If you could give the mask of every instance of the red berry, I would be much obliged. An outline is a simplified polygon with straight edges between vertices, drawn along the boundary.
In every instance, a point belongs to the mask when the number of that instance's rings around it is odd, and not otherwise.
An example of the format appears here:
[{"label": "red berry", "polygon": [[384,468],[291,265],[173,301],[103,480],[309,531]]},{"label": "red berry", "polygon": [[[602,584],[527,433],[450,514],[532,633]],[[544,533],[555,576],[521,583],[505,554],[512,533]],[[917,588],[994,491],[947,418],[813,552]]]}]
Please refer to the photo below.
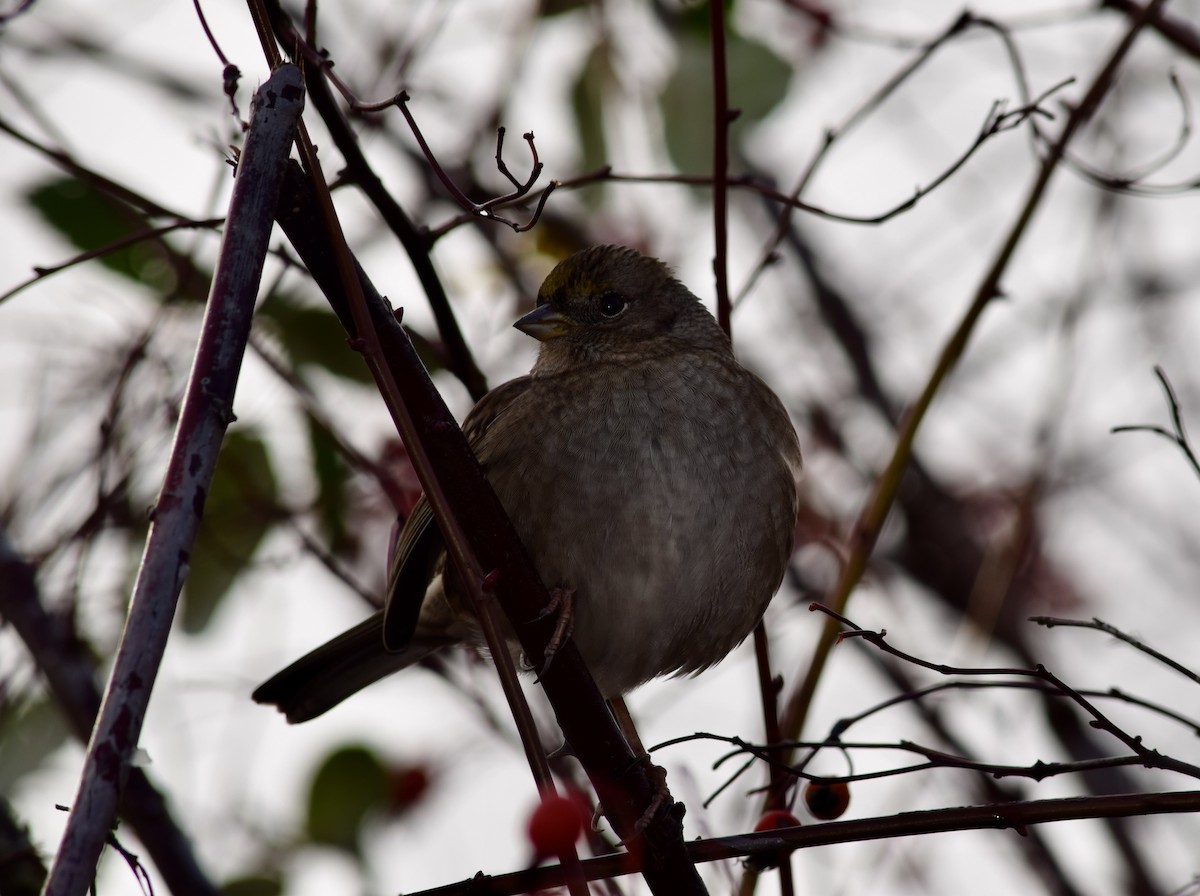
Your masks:
[{"label": "red berry", "polygon": [[[802,823],[789,811],[781,809],[773,809],[765,812],[759,819],[754,828],[754,832],[763,832],[798,826]],[[747,861],[750,866],[760,871],[765,871],[783,864],[789,854],[789,849],[759,853],[750,857]]]},{"label": "red berry", "polygon": [[546,794],[531,815],[528,824],[528,837],[538,856],[561,855],[569,851],[583,831],[584,815],[575,799],[555,794]]},{"label": "red berry", "polygon": [[833,820],[844,814],[850,802],[850,792],[847,784],[842,781],[815,781],[809,783],[805,789],[804,798],[809,812],[818,820]]},{"label": "red berry", "polygon": [[797,826],[802,823],[791,813],[781,809],[775,809],[765,812],[759,819],[754,828],[754,832],[759,832]]},{"label": "red berry", "polygon": [[400,814],[410,809],[424,797],[430,785],[430,776],[428,768],[419,764],[410,766],[397,766],[390,769],[388,775],[389,792],[388,797],[388,809],[395,814]]}]

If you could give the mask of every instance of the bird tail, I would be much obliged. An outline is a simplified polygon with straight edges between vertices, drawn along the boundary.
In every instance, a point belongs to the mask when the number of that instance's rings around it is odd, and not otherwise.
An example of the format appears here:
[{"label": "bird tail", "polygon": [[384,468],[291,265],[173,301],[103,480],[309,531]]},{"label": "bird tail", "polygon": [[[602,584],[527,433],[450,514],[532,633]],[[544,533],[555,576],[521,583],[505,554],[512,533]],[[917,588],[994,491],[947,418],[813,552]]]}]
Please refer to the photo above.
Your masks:
[{"label": "bird tail", "polygon": [[416,640],[403,650],[390,653],[384,646],[382,635],[383,615],[381,611],[297,660],[262,684],[252,693],[252,699],[261,704],[276,706],[286,717],[289,723],[298,724],[319,716],[367,686],[395,672],[412,665],[444,646],[441,642]]}]

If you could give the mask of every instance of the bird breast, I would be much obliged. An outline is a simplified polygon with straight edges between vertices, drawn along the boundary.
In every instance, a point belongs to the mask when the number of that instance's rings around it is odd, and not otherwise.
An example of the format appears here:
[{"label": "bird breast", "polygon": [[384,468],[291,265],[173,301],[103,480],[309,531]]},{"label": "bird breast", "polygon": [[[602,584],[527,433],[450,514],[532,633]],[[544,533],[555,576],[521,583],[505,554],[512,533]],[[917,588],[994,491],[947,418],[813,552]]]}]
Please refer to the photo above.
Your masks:
[{"label": "bird breast", "polygon": [[720,660],[751,631],[780,583],[791,550],[796,509],[792,459],[772,445],[767,430],[793,432],[781,405],[762,383],[731,361],[702,355],[680,363],[631,365],[539,377],[499,415],[476,449],[491,482],[548,587],[574,588],[575,640],[605,696],[616,696],[658,675],[698,671]]}]

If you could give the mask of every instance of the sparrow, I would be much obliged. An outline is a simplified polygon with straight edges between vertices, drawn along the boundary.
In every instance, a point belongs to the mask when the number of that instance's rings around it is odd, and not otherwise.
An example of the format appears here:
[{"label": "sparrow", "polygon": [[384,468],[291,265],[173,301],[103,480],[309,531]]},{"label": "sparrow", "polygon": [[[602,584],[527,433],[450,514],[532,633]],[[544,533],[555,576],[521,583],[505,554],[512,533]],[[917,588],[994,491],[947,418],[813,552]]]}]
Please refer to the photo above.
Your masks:
[{"label": "sparrow", "polygon": [[[697,673],[719,662],[753,630],[782,581],[794,547],[801,454],[795,431],[781,402],[762,380],[736,362],[729,339],[700,301],[658,260],[624,247],[599,245],[560,261],[541,285],[535,308],[514,325],[542,343],[532,371],[487,393],[462,424],[464,433],[546,586],[570,597],[571,636],[605,698],[615,698],[656,677]],[[364,687],[451,644],[482,645],[482,636],[465,591],[447,565],[440,532],[427,500],[421,498],[396,539],[385,608],[291,664],[253,691],[253,700],[278,707],[293,724],[315,718]]]}]

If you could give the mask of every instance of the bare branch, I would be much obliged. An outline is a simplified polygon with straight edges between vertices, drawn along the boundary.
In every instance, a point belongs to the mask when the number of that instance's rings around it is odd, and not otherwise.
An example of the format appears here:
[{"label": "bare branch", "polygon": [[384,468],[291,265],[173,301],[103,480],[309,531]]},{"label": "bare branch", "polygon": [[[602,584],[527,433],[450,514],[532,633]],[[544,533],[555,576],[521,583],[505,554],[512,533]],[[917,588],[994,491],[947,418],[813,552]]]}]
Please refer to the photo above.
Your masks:
[{"label": "bare branch", "polygon": [[[1068,144],[1111,87],[1117,70],[1149,17],[1160,8],[1165,0],[1154,0],[1137,20],[1131,24],[1099,70],[1080,104],[1072,111],[1054,145],[1044,158],[1038,174],[1017,217],[955,331],[945,345],[920,395],[904,416],[890,460],[880,475],[856,522],[850,540],[852,551],[829,598],[834,611],[841,611],[865,571],[877,539],[899,488],[901,477],[910,460],[916,434],[937,393],[961,357],[984,310],[1000,292],[1000,282],[1038,207]],[[784,735],[793,737],[801,730],[829,652],[838,636],[835,626],[827,624],[813,659],[797,689],[787,699],[782,728]]]},{"label": "bare branch", "polygon": [[[699,863],[761,855],[774,858],[782,851],[851,842],[969,830],[1012,830],[1022,834],[1028,825],[1087,818],[1105,818],[1200,812],[1200,791],[1183,791],[1170,793],[1099,796],[1025,802],[984,804],[979,806],[900,813],[891,816],[850,821],[842,821],[688,842],[690,860]],[[478,875],[460,883],[412,894],[412,896],[474,896],[481,893],[497,896],[523,893],[562,885],[564,878],[561,866],[549,866],[501,875]],[[582,861],[588,881],[638,872],[638,859],[620,853]]]},{"label": "bare branch", "polygon": [[177,434],[131,602],[128,619],[88,751],[81,780],[60,848],[50,869],[45,891],[48,896],[81,896],[89,886],[128,774],[172,619],[224,431],[232,419],[231,406],[270,233],[272,217],[287,154],[303,103],[302,82],[297,68],[288,65],[278,71],[257,91],[252,109],[252,123],[231,202],[229,219],[191,378],[181,411]]},{"label": "bare branch", "polygon": [[1087,621],[1044,616],[1033,616],[1029,620],[1047,628],[1052,628],[1057,626],[1093,629],[1110,635],[1132,646],[1178,672],[1196,683],[1200,685],[1200,674],[1173,659],[1150,647],[1140,640],[1097,618]]},{"label": "bare branch", "polygon": [[1114,433],[1129,432],[1147,432],[1161,436],[1174,443],[1183,453],[1196,475],[1200,478],[1200,460],[1191,444],[1185,428],[1178,398],[1171,383],[1164,370],[1157,366],[1153,369],[1164,391],[1168,406],[1172,424],[1171,432],[1157,425],[1127,425],[1115,427],[1110,431]]}]

